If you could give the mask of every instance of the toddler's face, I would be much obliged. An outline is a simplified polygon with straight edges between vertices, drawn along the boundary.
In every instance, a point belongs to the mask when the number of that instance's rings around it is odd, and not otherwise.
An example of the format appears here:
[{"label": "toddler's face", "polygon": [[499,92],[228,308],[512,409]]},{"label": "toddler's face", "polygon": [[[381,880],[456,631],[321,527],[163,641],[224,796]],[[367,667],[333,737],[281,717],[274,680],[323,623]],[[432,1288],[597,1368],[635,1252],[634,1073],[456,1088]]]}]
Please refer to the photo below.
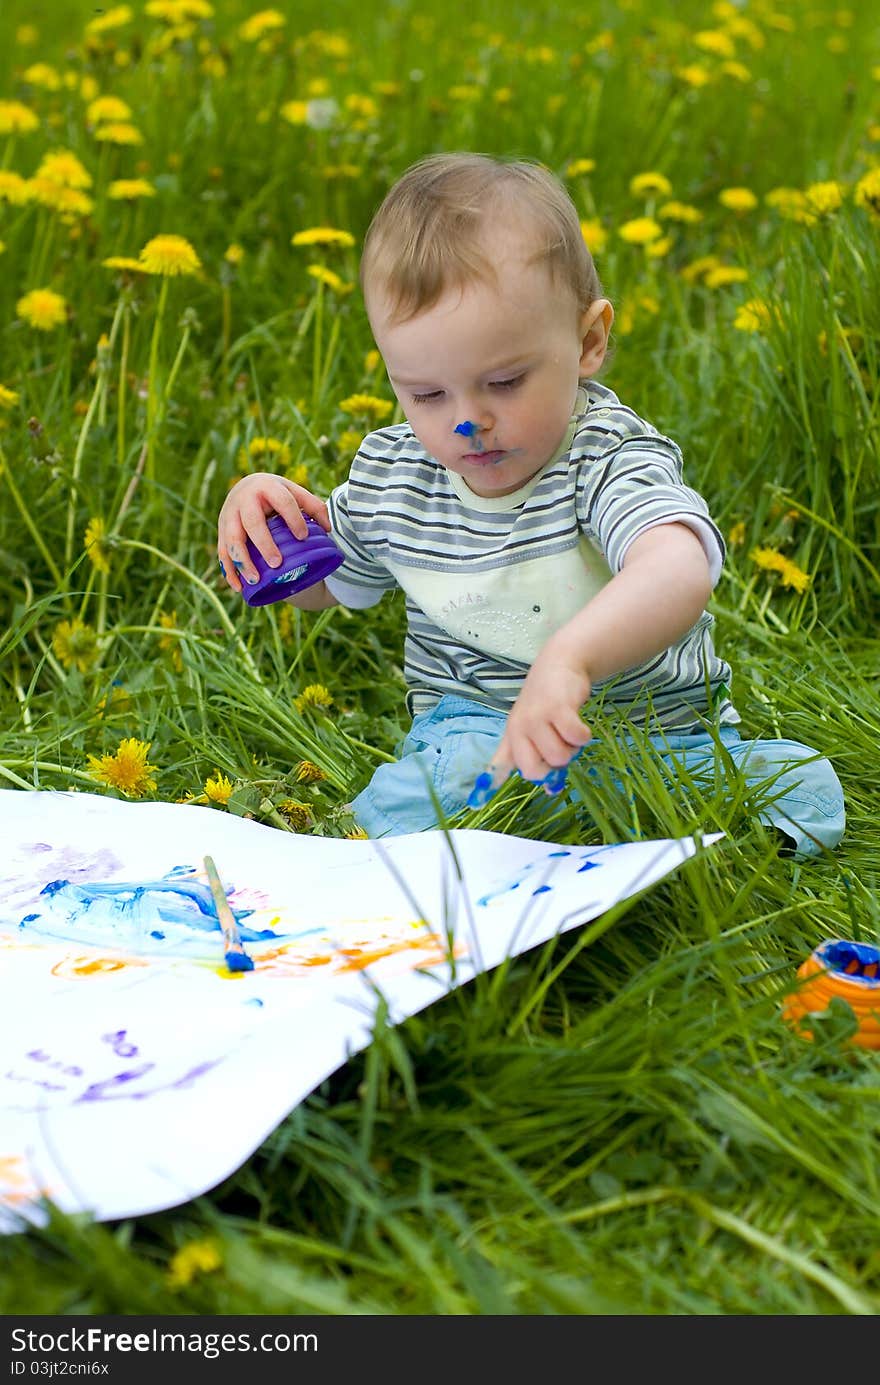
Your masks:
[{"label": "toddler's face", "polygon": [[[380,294],[367,295],[372,329],[396,395],[419,442],[441,465],[463,477],[468,487],[480,497],[504,496],[520,488],[548,462],[562,441],[574,406],[579,379],[596,373],[604,357],[612,311],[606,300],[598,300],[582,315],[568,290],[554,282],[545,265],[529,263],[518,241],[500,237],[495,264],[499,283],[479,282],[448,292],[433,306],[406,322],[394,323]],[[458,433],[459,424],[473,425]]]}]

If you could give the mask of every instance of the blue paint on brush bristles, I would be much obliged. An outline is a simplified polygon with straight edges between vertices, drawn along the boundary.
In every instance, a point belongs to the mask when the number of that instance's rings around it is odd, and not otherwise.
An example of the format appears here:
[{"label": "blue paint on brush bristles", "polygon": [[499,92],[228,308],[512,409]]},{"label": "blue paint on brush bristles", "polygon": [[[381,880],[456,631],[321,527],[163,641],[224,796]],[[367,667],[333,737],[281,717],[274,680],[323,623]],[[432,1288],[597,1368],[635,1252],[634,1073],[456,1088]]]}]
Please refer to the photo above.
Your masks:
[{"label": "blue paint on brush bristles", "polygon": [[224,959],[229,972],[239,973],[254,970],[254,962],[247,953],[242,942],[237,922],[228,901],[213,860],[210,856],[204,856],[204,862],[219,923],[222,930],[226,949]]},{"label": "blue paint on brush bristles", "polygon": [[478,429],[478,425],[471,421],[464,421],[456,426],[454,430],[455,434],[460,434],[466,437],[471,437]]}]

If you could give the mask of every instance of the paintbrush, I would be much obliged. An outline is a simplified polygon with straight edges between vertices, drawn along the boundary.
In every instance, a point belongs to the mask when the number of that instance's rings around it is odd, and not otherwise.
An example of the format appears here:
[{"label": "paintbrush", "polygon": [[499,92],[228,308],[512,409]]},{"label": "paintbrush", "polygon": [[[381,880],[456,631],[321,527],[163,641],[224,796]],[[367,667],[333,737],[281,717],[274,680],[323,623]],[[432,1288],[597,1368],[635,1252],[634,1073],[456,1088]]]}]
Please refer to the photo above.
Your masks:
[{"label": "paintbrush", "polygon": [[242,942],[237,922],[228,901],[213,859],[209,856],[204,856],[204,863],[218,919],[222,929],[225,945],[225,959],[228,969],[232,972],[248,971],[254,969],[254,962],[247,953]]}]

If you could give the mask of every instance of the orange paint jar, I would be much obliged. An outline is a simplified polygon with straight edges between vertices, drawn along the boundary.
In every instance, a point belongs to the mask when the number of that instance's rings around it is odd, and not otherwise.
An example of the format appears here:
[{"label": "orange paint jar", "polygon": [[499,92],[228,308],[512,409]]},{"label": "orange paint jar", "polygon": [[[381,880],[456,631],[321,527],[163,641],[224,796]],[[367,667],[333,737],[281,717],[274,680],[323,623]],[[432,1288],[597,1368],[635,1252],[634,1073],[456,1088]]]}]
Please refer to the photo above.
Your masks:
[{"label": "orange paint jar", "polygon": [[880,1049],[880,948],[874,945],[838,939],[823,942],[798,969],[799,987],[785,998],[782,1011],[783,1017],[804,1038],[812,1040],[813,1035],[806,1022],[809,1016],[824,1011],[835,997],[845,1000],[851,1007],[858,1022],[858,1030],[849,1041],[851,1045],[871,1049]]}]

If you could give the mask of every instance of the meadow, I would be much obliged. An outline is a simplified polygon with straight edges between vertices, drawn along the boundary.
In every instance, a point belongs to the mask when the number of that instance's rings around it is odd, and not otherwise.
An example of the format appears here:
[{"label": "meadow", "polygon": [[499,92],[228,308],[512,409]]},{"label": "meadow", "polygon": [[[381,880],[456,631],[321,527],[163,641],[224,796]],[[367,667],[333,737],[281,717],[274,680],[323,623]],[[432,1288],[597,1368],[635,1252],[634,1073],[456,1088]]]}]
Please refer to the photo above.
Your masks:
[{"label": "meadow", "polygon": [[361,436],[396,410],[356,287],[359,247],[372,212],[394,178],[421,154],[462,148],[539,159],[566,181],[617,316],[605,382],[683,447],[687,481],[706,496],[729,550],[711,605],[746,734],[798,738],[832,759],[845,788],[849,827],[840,849],[812,862],[785,859],[745,793],[732,801],[693,784],[674,791],[621,742],[634,795],[561,800],[549,828],[521,780],[454,824],[573,843],[725,831],[723,845],[610,915],[586,942],[578,931],[467,986],[375,1040],[300,1105],[238,1172],[210,1194],[171,1211],[110,1225],[53,1213],[46,1227],[0,1239],[0,1311],[6,1314],[872,1315],[880,1311],[879,1055],[852,1045],[853,1014],[835,1005],[804,1039],[780,1020],[798,965],[828,936],[880,941],[880,754],[880,26],[865,4],[841,8],[816,0],[610,0],[577,10],[547,2],[290,0],[259,12],[240,0],[140,0],[99,9],[83,0],[5,0],[0,26],[0,787],[93,792],[197,804],[258,819],[281,833],[351,835],[347,802],[406,731],[398,596],[366,612],[249,609],[219,579],[216,514],[230,484],[250,470],[280,470],[323,496],[343,477]]}]

